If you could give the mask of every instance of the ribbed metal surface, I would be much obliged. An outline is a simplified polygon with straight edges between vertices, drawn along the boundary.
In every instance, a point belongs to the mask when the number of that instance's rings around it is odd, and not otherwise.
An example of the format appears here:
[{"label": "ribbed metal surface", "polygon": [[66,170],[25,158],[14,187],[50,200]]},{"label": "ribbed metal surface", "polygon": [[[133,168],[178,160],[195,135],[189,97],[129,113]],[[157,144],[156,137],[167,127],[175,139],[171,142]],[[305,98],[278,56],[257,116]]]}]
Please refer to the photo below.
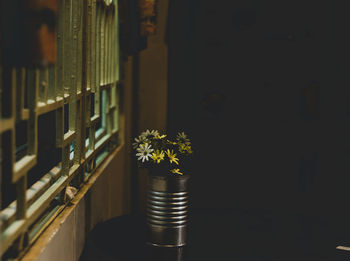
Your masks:
[{"label": "ribbed metal surface", "polygon": [[183,190],[187,190],[187,177],[173,178],[168,179],[164,177],[153,177],[151,176],[149,180],[149,184],[147,206],[147,221],[149,229],[149,243],[156,245],[169,247],[185,245],[186,235],[186,226],[188,214],[188,191],[181,191],[171,192],[177,189]]},{"label": "ribbed metal surface", "polygon": [[148,198],[148,205],[147,210],[148,222],[152,224],[162,225],[167,226],[176,226],[185,224],[187,220],[188,194],[187,192],[175,193],[167,193],[161,192],[149,191]]}]

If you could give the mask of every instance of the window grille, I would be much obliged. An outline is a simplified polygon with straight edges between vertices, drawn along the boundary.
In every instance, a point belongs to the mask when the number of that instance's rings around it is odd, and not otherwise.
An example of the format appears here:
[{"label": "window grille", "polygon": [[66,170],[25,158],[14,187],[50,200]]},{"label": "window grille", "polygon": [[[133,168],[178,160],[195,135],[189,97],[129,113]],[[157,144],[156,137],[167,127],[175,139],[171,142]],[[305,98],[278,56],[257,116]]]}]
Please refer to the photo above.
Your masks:
[{"label": "window grille", "polygon": [[0,186],[0,223],[1,227],[0,256],[5,260],[19,254],[33,242],[54,217],[58,215],[67,203],[65,190],[68,186],[81,187],[112,149],[119,145],[119,49],[118,26],[118,8],[116,0],[60,0],[58,6],[57,29],[57,57],[55,65],[37,66],[9,66],[5,64],[0,64]]}]

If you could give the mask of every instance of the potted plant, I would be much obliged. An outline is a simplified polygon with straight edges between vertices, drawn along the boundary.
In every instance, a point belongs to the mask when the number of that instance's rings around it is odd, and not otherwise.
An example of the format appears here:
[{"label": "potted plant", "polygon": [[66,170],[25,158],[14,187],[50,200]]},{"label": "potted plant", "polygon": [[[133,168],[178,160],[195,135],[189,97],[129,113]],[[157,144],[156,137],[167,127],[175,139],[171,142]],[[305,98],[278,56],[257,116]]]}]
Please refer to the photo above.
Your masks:
[{"label": "potted plant", "polygon": [[138,167],[148,169],[147,212],[148,239],[148,243],[158,246],[173,247],[182,246],[186,244],[186,231],[188,207],[188,183],[189,175],[186,168],[193,152],[190,140],[184,132],[179,132],[175,138],[171,139],[165,134],[161,134],[156,130],[146,130],[136,137],[133,146],[137,159]]}]

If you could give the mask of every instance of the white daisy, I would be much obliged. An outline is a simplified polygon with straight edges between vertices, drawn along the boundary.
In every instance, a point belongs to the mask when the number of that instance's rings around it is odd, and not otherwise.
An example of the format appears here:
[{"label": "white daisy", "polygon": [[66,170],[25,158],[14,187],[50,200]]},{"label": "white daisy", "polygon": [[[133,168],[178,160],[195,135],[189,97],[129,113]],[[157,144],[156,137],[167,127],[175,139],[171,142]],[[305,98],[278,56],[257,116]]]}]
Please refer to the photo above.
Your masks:
[{"label": "white daisy", "polygon": [[152,156],[151,152],[153,152],[153,149],[152,149],[150,144],[146,143],[144,144],[140,144],[140,145],[137,149],[138,154],[137,152],[136,156],[138,156],[138,160],[142,160],[142,162],[150,160],[149,159],[149,157],[153,157]]},{"label": "white daisy", "polygon": [[155,137],[158,136],[159,136],[159,132],[157,130],[153,130],[149,131],[148,129],[144,132],[142,132],[140,136],[142,136],[146,138],[146,139],[150,139]]},{"label": "white daisy", "polygon": [[147,139],[143,136],[140,135],[139,137],[134,139],[135,141],[132,145],[134,149],[138,148],[139,146],[140,145],[144,143],[146,143]]},{"label": "white daisy", "polygon": [[180,131],[177,135],[176,140],[181,143],[188,144],[190,144],[190,140],[188,139],[186,134],[183,132],[180,133]]}]

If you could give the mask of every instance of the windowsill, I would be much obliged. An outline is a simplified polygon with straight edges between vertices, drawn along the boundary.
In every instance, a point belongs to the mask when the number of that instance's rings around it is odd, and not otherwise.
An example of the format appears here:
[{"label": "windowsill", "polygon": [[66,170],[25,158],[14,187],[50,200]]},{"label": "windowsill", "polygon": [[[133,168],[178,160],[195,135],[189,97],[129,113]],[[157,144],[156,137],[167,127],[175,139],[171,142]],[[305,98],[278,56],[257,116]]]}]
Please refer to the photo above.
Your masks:
[{"label": "windowsill", "polygon": [[[125,155],[125,144],[122,143],[106,158],[81,188],[69,204],[63,208],[62,212],[58,214],[37,239],[30,247],[21,260],[24,261],[40,260],[40,256],[45,252],[50,245],[53,245],[52,241],[54,241],[55,237],[62,228],[64,226],[69,226],[68,221],[67,221],[71,216],[75,216],[79,205],[83,205],[84,209],[83,214],[86,219],[86,215],[91,215],[92,212],[88,213],[91,210],[87,207],[84,199],[89,198],[87,194],[98,180],[106,172],[112,173],[110,172],[115,169],[115,166],[119,166],[118,169],[120,168],[123,173],[115,174],[115,176],[120,176],[122,181],[125,181],[124,176],[126,172],[124,168],[124,163],[119,161],[125,161],[124,153]],[[90,223],[85,220],[80,222],[84,222],[85,226],[82,233],[85,238],[86,231],[89,231],[94,222]],[[70,257],[70,260],[77,260],[80,254],[79,249],[72,251],[75,253],[75,257]],[[128,198],[122,198],[121,201],[128,201]],[[109,211],[108,215],[112,215],[113,211]],[[52,246],[52,247],[56,251],[57,246]],[[99,191],[100,195],[104,193],[104,191]],[[103,200],[101,204],[106,203]],[[118,170],[114,171],[118,173]],[[63,252],[63,249],[59,250]]]}]

